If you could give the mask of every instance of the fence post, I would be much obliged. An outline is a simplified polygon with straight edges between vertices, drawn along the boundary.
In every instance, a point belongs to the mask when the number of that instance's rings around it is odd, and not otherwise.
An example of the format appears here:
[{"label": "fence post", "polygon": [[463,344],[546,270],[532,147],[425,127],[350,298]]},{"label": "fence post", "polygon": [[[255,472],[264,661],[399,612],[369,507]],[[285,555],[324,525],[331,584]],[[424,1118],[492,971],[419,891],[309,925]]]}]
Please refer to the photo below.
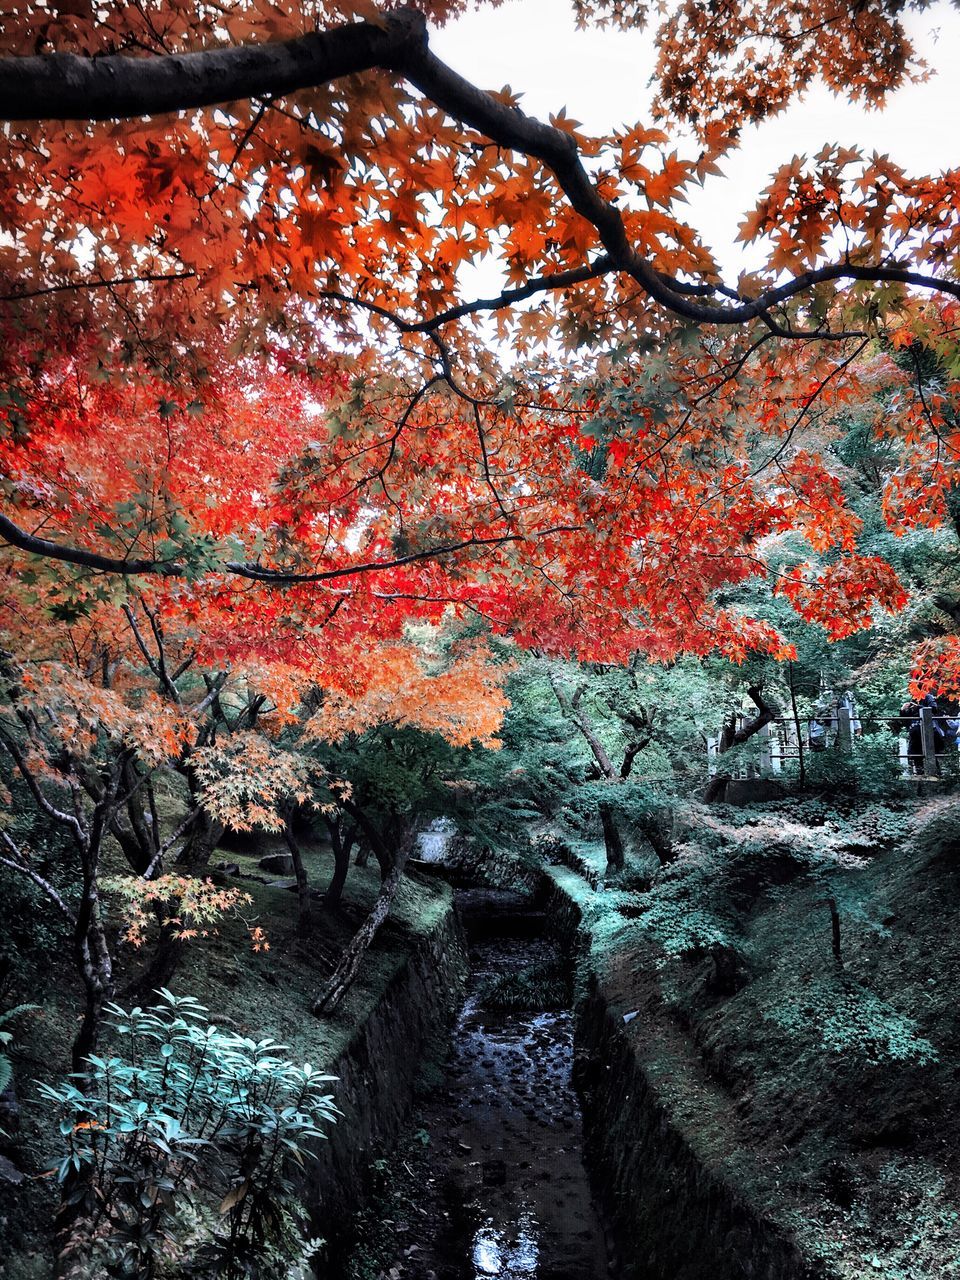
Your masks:
[{"label": "fence post", "polygon": [[907,736],[901,735],[898,741],[901,772],[904,777],[909,777],[911,772],[909,753],[909,740]]},{"label": "fence post", "polygon": [[707,736],[706,740],[706,744],[708,768],[708,777],[715,776],[717,767],[716,760],[718,752],[719,738],[715,736]]},{"label": "fence post", "polygon": [[929,707],[921,707],[919,713],[923,759],[923,775],[932,777],[937,776],[938,770],[933,720],[933,710]]},{"label": "fence post", "polygon": [[851,714],[849,708],[841,705],[838,709],[838,744],[841,750],[848,752],[852,751],[853,741]]}]

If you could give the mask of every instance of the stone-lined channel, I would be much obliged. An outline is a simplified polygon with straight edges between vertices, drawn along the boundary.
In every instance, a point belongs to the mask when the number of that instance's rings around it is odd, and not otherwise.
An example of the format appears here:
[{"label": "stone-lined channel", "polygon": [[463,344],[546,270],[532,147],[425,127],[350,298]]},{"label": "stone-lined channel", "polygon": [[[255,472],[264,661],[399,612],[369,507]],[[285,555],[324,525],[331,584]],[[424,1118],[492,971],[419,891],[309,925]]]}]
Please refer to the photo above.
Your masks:
[{"label": "stone-lined channel", "polygon": [[[582,1119],[572,1081],[573,1017],[555,996],[564,961],[557,943],[543,934],[543,917],[513,896],[482,891],[460,891],[457,896],[469,937],[471,970],[467,997],[456,1026],[442,1082],[423,1103],[419,1122],[431,1139],[419,1206],[422,1228],[403,1274],[431,1280],[602,1280],[610,1275],[603,1230],[593,1204],[583,1157]],[[500,979],[531,970],[553,976],[551,1008],[532,1007],[503,1012],[489,996]],[[551,981],[542,977],[531,984],[535,994]]]}]

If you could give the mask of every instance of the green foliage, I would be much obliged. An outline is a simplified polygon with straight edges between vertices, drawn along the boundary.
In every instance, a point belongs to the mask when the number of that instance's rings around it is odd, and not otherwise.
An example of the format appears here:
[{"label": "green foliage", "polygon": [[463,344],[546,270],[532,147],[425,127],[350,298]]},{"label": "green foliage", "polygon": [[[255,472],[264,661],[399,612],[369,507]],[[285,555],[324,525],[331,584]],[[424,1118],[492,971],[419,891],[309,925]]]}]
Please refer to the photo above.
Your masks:
[{"label": "green foliage", "polygon": [[[843,791],[861,796],[880,799],[902,795],[905,790],[896,738],[885,728],[875,732],[865,732],[855,743],[851,752],[834,749],[818,752],[809,752],[806,758],[806,778],[808,786],[831,792]],[[789,770],[786,776],[791,777],[796,770]]]},{"label": "green foliage", "polygon": [[17,1018],[28,1012],[35,1010],[38,1006],[31,1004],[21,1004],[0,1013],[0,1095],[6,1090],[13,1078],[13,1064],[7,1052],[13,1044],[14,1038],[13,1032],[7,1029]]},{"label": "green foliage", "polygon": [[715,945],[732,945],[730,925],[724,915],[711,901],[715,896],[709,883],[716,875],[718,869],[709,859],[688,867],[682,863],[669,869],[656,883],[636,917],[636,921],[658,944],[667,956],[679,956],[704,951]]},{"label": "green foliage", "polygon": [[[512,840],[517,821],[547,820],[572,840],[594,841],[601,836],[600,808],[608,810],[628,847],[634,842],[645,848],[651,824],[668,831],[676,789],[701,778],[705,769],[704,733],[714,720],[719,687],[698,662],[686,658],[666,668],[635,658],[626,666],[576,665],[538,659],[525,659],[507,686],[511,705],[501,734],[504,746],[492,768],[499,773],[500,785],[486,788],[501,833]],[[576,717],[559,702],[555,685],[576,701],[577,712],[607,753],[616,777],[604,776]]]},{"label": "green foliage", "polygon": [[472,755],[467,749],[454,747],[439,734],[408,726],[381,725],[362,734],[349,734],[337,742],[300,743],[298,749],[306,752],[334,777],[348,783],[351,802],[384,832],[396,831],[454,813],[464,799],[453,784],[463,775],[465,762]]},{"label": "green foliage", "polygon": [[453,791],[454,804],[451,813],[461,837],[459,861],[483,881],[505,887],[525,882],[533,866],[529,848],[529,827],[543,815],[538,807],[539,779],[530,773],[514,752],[508,748],[500,751],[474,750],[463,754],[461,785]]},{"label": "green foliage", "polygon": [[178,998],[165,991],[156,1010],[109,1008],[110,1026],[125,1050],[122,1056],[90,1057],[88,1077],[58,1086],[41,1085],[42,1095],[61,1109],[60,1130],[67,1146],[55,1172],[79,1217],[73,1250],[85,1275],[135,1277],[165,1273],[170,1275],[281,1280],[304,1251],[289,1209],[296,1174],[336,1116],[331,1096],[323,1091],[332,1078],[286,1060],[285,1047],[269,1039],[257,1041],[219,1030],[208,1021],[204,1007],[188,996]]},{"label": "green foliage", "polygon": [[478,999],[485,1008],[508,1012],[531,1010],[555,1010],[567,1008],[570,1001],[569,984],[559,960],[545,960],[485,980],[478,985]]},{"label": "green foliage", "polygon": [[892,1006],[858,983],[843,975],[813,981],[799,992],[793,992],[781,1003],[764,1011],[764,1017],[800,1041],[808,1041],[813,1035],[827,1052],[854,1057],[871,1065],[888,1061],[925,1065],[938,1060],[937,1050],[929,1040],[920,1034],[915,1021],[898,1013]]}]

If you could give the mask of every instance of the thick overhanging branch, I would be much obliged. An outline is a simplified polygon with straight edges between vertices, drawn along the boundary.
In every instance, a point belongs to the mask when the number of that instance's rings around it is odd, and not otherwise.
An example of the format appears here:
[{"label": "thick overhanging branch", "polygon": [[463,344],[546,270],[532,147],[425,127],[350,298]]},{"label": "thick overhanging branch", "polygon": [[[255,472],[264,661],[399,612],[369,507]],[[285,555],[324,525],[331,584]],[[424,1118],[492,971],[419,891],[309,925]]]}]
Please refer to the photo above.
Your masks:
[{"label": "thick overhanging branch", "polygon": [[91,58],[65,53],[0,59],[0,118],[11,121],[57,120],[100,121],[151,116],[254,98],[270,98],[325,84],[339,78],[378,67],[389,69],[403,59],[409,45],[427,43],[426,25],[421,15],[403,10],[385,17],[381,25],[362,21],[280,42],[212,49],[191,53],[136,57],[116,54]]},{"label": "thick overhanging branch", "polygon": [[[600,196],[581,161],[575,137],[539,121],[481,91],[435,57],[425,43],[410,52],[402,68],[407,79],[431,101],[503,147],[540,159],[553,173],[573,208],[594,226],[613,266],[633,277],[651,298],[679,316],[696,323],[739,325],[760,319],[784,337],[797,336],[769,316],[771,310],[823,282],[848,280],[855,281],[896,282],[947,292],[960,299],[960,282],[940,279],[899,265],[860,266],[844,263],[828,265],[802,274],[751,299],[724,306],[694,300],[701,290],[662,274],[638,254],[630,243],[619,211]],[[718,287],[716,291],[728,297],[739,297],[731,290]]]},{"label": "thick overhanging branch", "polygon": [[[376,22],[352,23],[282,42],[142,57],[116,55],[88,58],[65,53],[0,59],[0,119],[11,121],[65,120],[92,121],[143,117],[250,99],[267,100],[375,68],[402,76],[431,102],[503,148],[540,160],[553,174],[573,208],[594,226],[606,254],[600,271],[596,262],[584,270],[583,280],[611,269],[631,276],[652,300],[689,322],[725,326],[761,321],[780,337],[838,336],[827,331],[797,331],[774,316],[773,310],[822,283],[851,281],[897,283],[960,297],[960,282],[927,274],[902,263],[868,265],[837,262],[804,272],[749,299],[718,283],[691,283],[667,276],[636,252],[629,239],[619,210],[600,196],[581,160],[575,137],[505,104],[466,80],[430,53],[425,18],[414,10],[400,9]],[[425,322],[409,322],[412,329],[428,329],[484,306],[477,302]],[[489,300],[491,310],[510,303],[502,298]],[[535,286],[525,297],[558,283]],[[713,300],[726,297],[727,306]]]},{"label": "thick overhanging branch", "polygon": [[[375,560],[314,572],[298,572],[246,562],[224,562],[222,572],[261,583],[280,586],[324,583],[350,577],[384,571],[427,560],[442,558],[473,547],[495,546],[524,540],[523,534],[505,534],[486,537],[471,536],[455,542],[441,544],[386,560]],[[30,534],[0,513],[0,539],[28,553],[73,564],[95,571],[129,576],[146,575],[170,577],[187,577],[188,565],[179,561],[111,557]],[[543,535],[565,530],[545,530]]]}]

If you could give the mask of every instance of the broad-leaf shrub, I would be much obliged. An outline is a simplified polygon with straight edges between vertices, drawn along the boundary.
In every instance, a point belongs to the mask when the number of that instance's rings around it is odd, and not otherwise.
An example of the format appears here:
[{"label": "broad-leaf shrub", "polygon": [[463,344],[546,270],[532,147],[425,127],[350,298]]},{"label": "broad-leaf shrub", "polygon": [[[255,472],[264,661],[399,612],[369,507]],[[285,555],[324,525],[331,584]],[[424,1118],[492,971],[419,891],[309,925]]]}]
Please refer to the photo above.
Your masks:
[{"label": "broad-leaf shrub", "polygon": [[302,1166],[337,1115],[332,1096],[324,1090],[333,1078],[285,1059],[286,1047],[270,1039],[257,1041],[221,1030],[209,1022],[206,1009],[191,997],[176,997],[164,989],[159,1007],[128,1011],[109,1005],[109,1026],[119,1040],[120,1052],[109,1058],[90,1055],[88,1075],[59,1086],[41,1085],[43,1095],[62,1109],[61,1131],[67,1147],[55,1171],[76,1221],[70,1248],[75,1274],[90,1276],[207,1276],[277,1278],[288,1275],[289,1261],[304,1252],[289,1207],[295,1169]]}]

